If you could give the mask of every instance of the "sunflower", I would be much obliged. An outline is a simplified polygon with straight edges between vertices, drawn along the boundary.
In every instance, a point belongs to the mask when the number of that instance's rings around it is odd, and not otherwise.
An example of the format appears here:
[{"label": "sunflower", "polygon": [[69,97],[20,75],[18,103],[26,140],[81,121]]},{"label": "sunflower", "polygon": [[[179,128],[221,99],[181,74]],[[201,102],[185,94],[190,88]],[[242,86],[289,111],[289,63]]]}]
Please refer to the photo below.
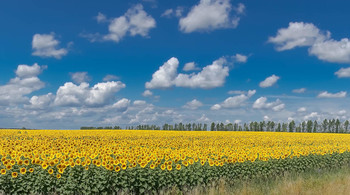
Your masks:
[{"label": "sunflower", "polygon": [[29,164],[29,160],[24,160],[24,164],[28,166]]},{"label": "sunflower", "polygon": [[21,166],[22,164],[23,166],[23,162],[24,161],[20,160],[16,163]]},{"label": "sunflower", "polygon": [[116,172],[119,172],[121,170],[120,167],[121,166],[116,166],[115,169]]},{"label": "sunflower", "polygon": [[26,172],[26,167],[25,169],[24,167],[20,169],[20,173],[23,174],[27,173]]},{"label": "sunflower", "polygon": [[152,163],[150,166],[151,169],[154,169],[155,167],[154,163],[153,165]]},{"label": "sunflower", "polygon": [[53,169],[49,169],[48,172],[49,174],[53,174],[54,170],[53,172]]},{"label": "sunflower", "polygon": [[61,175],[64,171],[64,169],[60,168],[59,170],[58,168],[58,171]]},{"label": "sunflower", "polygon": [[18,174],[17,172],[12,172],[12,174],[11,174],[13,178],[15,178],[19,175]]},{"label": "sunflower", "polygon": [[47,169],[48,165],[49,164],[43,163],[42,166],[43,169]]},{"label": "sunflower", "polygon": [[1,173],[2,175],[6,174],[6,169],[1,169]]},{"label": "sunflower", "polygon": [[165,164],[162,164],[161,167],[162,171],[163,170],[166,168]]},{"label": "sunflower", "polygon": [[30,167],[29,172],[33,173],[31,172],[34,172],[34,170],[35,169],[31,168]]},{"label": "sunflower", "polygon": [[12,165],[7,165],[6,168],[7,170],[11,170],[12,169]]},{"label": "sunflower", "polygon": [[179,164],[177,164],[176,167],[177,170],[180,170],[181,169],[181,165]]},{"label": "sunflower", "polygon": [[172,170],[172,166],[170,165],[168,165],[167,168],[168,171],[171,171]]},{"label": "sunflower", "polygon": [[58,179],[62,178],[61,177],[61,174],[57,174],[56,177]]},{"label": "sunflower", "polygon": [[89,170],[89,166],[85,166],[85,170]]}]

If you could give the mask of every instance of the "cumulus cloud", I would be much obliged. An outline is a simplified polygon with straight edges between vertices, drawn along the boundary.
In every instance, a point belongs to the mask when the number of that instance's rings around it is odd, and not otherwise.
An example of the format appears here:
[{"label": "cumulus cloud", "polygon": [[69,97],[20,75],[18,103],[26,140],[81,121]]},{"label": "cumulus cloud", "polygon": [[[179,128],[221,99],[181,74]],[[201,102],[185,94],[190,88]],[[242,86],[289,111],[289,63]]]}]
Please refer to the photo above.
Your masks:
[{"label": "cumulus cloud", "polygon": [[331,38],[331,33],[327,31],[323,32],[319,29],[312,23],[296,22],[290,22],[288,28],[283,28],[279,29],[275,37],[269,37],[268,41],[276,45],[276,50],[281,51],[292,49],[296,47],[309,47],[308,51],[310,55],[314,55],[319,59],[324,61],[336,63],[350,63],[350,42],[348,38],[343,38],[339,41],[335,40]]},{"label": "cumulus cloud", "polygon": [[185,64],[183,70],[186,71],[200,70],[200,68],[196,66],[195,62],[189,62]]},{"label": "cumulus cloud", "polygon": [[233,94],[242,94],[246,93],[246,91],[238,90],[231,90],[227,92],[229,93],[228,94],[232,95]]},{"label": "cumulus cloud", "polygon": [[266,78],[264,81],[260,82],[259,86],[263,88],[265,88],[273,86],[280,78],[280,77],[273,74],[272,76]]},{"label": "cumulus cloud", "polygon": [[152,79],[150,82],[146,82],[145,87],[149,89],[160,88],[168,88],[172,86],[173,84],[173,82],[177,75],[177,70],[179,63],[178,59],[174,57],[172,57],[165,63],[152,75]]},{"label": "cumulus cloud", "polygon": [[71,78],[74,82],[79,84],[81,83],[90,81],[91,79],[87,72],[76,72],[74,73],[70,73]]},{"label": "cumulus cloud", "polygon": [[149,97],[153,95],[153,94],[154,93],[149,90],[145,90],[142,94],[142,96],[147,97]]},{"label": "cumulus cloud", "polygon": [[321,116],[317,113],[319,112],[312,112],[309,114],[304,116],[304,120],[308,120],[316,118],[319,118]]},{"label": "cumulus cloud", "polygon": [[291,91],[294,93],[304,93],[306,90],[306,88],[298,88],[300,89],[295,89]]},{"label": "cumulus cloud", "polygon": [[119,81],[115,82],[116,81],[110,81],[108,82],[96,83],[93,87],[89,87],[88,83],[84,82],[79,85],[77,85],[71,82],[66,83],[57,90],[56,97],[54,103],[59,106],[101,106],[107,104],[112,98],[114,94],[123,88],[125,88],[125,84]]},{"label": "cumulus cloud", "polygon": [[24,103],[28,101],[28,97],[24,96],[30,94],[33,92],[43,88],[46,85],[37,77],[47,66],[39,66],[37,63],[31,66],[27,65],[19,65],[15,71],[16,77],[12,79],[5,85],[0,85],[0,104],[7,104],[5,105],[16,103]]},{"label": "cumulus cloud", "polygon": [[253,107],[255,109],[272,109],[274,111],[280,111],[284,109],[285,105],[286,104],[282,103],[278,98],[276,101],[272,102],[267,102],[267,98],[265,97],[260,97],[254,102]]},{"label": "cumulus cloud", "polygon": [[54,99],[54,95],[51,93],[47,93],[49,94],[38,96],[32,96],[29,101],[31,103],[28,105],[24,105],[25,108],[36,109],[45,109],[49,108],[50,105]]},{"label": "cumulus cloud", "polygon": [[147,89],[164,88],[169,88],[173,86],[179,87],[200,88],[206,89],[218,87],[222,86],[225,82],[226,77],[229,75],[229,70],[228,66],[224,66],[227,62],[225,58],[221,58],[215,61],[210,65],[204,67],[200,72],[196,73],[189,74],[177,73],[177,69],[179,64],[178,58],[173,57],[165,63],[152,75],[152,79],[150,82],[146,82],[145,86]]},{"label": "cumulus cloud", "polygon": [[58,48],[60,42],[54,38],[54,33],[50,33],[52,34],[36,34],[33,36],[32,45],[33,52],[32,53],[33,56],[46,57],[53,57],[57,59],[59,59],[63,56],[64,56],[68,53],[67,49],[63,48]]},{"label": "cumulus cloud", "polygon": [[243,94],[227,98],[222,103],[213,105],[211,108],[213,110],[218,110],[222,108],[237,108],[242,106],[245,105],[246,101],[256,93],[256,90],[250,90],[246,93],[248,94]]},{"label": "cumulus cloud", "polygon": [[345,78],[350,77],[350,68],[343,68],[339,69],[336,73],[335,71],[335,76],[336,74],[338,78]]},{"label": "cumulus cloud", "polygon": [[188,109],[195,110],[204,105],[199,101],[197,99],[193,99],[192,101],[186,103],[183,107],[183,108]]},{"label": "cumulus cloud", "polygon": [[135,100],[133,103],[134,106],[142,106],[146,105],[146,101],[142,100]]},{"label": "cumulus cloud", "polygon": [[127,110],[130,103],[130,100],[126,99],[127,98],[122,98],[122,99],[118,101],[112,105],[112,108],[118,111],[119,112],[123,112]]},{"label": "cumulus cloud", "polygon": [[322,91],[324,92],[319,93],[317,97],[320,98],[342,98],[346,97],[347,93],[346,91],[341,91],[337,93],[330,93],[326,91]]},{"label": "cumulus cloud", "polygon": [[127,35],[134,36],[139,35],[143,37],[147,37],[151,29],[156,27],[156,22],[153,17],[148,14],[144,11],[143,7],[141,4],[137,4],[131,8],[122,16],[112,19],[109,25],[109,34],[105,35],[102,39],[104,40],[108,40],[116,42],[118,42]]},{"label": "cumulus cloud", "polygon": [[235,15],[232,13],[233,7],[230,2],[230,0],[200,0],[199,4],[192,7],[188,14],[184,17],[180,18],[179,22],[180,30],[185,33],[189,33],[197,31],[211,31],[216,29],[227,28],[236,28],[238,25],[240,19],[239,15],[243,13],[245,8],[243,4],[239,4],[239,6],[235,9],[236,13]]}]

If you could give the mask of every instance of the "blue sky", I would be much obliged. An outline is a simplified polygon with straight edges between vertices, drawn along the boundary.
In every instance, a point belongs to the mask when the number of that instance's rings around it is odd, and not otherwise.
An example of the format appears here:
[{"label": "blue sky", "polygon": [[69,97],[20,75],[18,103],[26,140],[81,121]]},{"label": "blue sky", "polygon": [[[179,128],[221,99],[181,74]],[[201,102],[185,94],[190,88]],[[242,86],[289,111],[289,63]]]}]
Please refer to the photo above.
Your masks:
[{"label": "blue sky", "polygon": [[267,120],[282,121],[320,120],[327,118],[349,119],[348,86],[350,71],[349,11],[350,3],[345,1],[252,1],[206,0],[184,1],[137,0],[129,1],[36,1],[0,1],[0,22],[3,26],[0,36],[0,126],[60,129],[78,128],[83,125],[103,126],[116,125],[159,124],[181,122],[243,122]]}]

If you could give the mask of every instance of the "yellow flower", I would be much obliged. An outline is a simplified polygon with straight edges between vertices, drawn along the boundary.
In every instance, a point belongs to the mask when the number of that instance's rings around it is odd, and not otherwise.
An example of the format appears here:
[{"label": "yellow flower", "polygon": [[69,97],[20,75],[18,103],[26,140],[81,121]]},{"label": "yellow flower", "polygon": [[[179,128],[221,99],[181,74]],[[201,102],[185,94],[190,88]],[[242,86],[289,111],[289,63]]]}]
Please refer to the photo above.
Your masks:
[{"label": "yellow flower", "polygon": [[177,164],[176,167],[177,170],[180,170],[181,169],[181,165],[179,164]]},{"label": "yellow flower", "polygon": [[58,179],[62,178],[61,177],[61,174],[57,174],[56,177]]},{"label": "yellow flower", "polygon": [[172,170],[172,166],[170,165],[168,165],[167,168],[168,171],[171,171]]},{"label": "yellow flower", "polygon": [[19,175],[18,174],[17,172],[12,172],[12,174],[11,174],[13,178],[15,178]]},{"label": "yellow flower", "polygon": [[166,167],[165,164],[162,164],[161,167],[162,170],[165,170]]},{"label": "yellow flower", "polygon": [[4,175],[6,174],[6,169],[1,169],[1,174]]},{"label": "yellow flower", "polygon": [[43,163],[42,166],[43,169],[47,169],[48,165],[49,164]]},{"label": "yellow flower", "polygon": [[31,168],[30,167],[29,172],[33,173],[31,172],[34,172],[34,170],[35,169]]},{"label": "yellow flower", "polygon": [[53,172],[53,169],[49,169],[48,172],[49,174],[53,174],[54,170]]},{"label": "yellow flower", "polygon": [[26,172],[26,168],[21,168],[20,171],[21,174],[25,174]]},{"label": "yellow flower", "polygon": [[116,166],[115,169],[116,172],[119,172],[121,170],[120,166]]}]

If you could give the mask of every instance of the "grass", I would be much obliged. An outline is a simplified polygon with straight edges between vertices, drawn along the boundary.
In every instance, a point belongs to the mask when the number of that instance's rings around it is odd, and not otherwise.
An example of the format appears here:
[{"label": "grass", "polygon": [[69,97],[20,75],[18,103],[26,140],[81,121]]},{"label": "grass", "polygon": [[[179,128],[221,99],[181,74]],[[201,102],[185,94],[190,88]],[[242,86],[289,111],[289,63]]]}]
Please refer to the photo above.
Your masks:
[{"label": "grass", "polygon": [[282,194],[295,195],[335,195],[333,194],[341,195],[350,194],[350,167],[342,167],[344,168],[324,171],[317,171],[295,174],[288,174],[275,179],[267,180],[255,180],[242,182],[238,181],[233,184],[229,184],[222,180],[204,188],[202,187],[198,187],[186,192],[179,192],[178,190],[174,189],[164,194],[187,194],[202,195],[200,194],[213,195],[229,194],[236,195],[278,195]]}]

